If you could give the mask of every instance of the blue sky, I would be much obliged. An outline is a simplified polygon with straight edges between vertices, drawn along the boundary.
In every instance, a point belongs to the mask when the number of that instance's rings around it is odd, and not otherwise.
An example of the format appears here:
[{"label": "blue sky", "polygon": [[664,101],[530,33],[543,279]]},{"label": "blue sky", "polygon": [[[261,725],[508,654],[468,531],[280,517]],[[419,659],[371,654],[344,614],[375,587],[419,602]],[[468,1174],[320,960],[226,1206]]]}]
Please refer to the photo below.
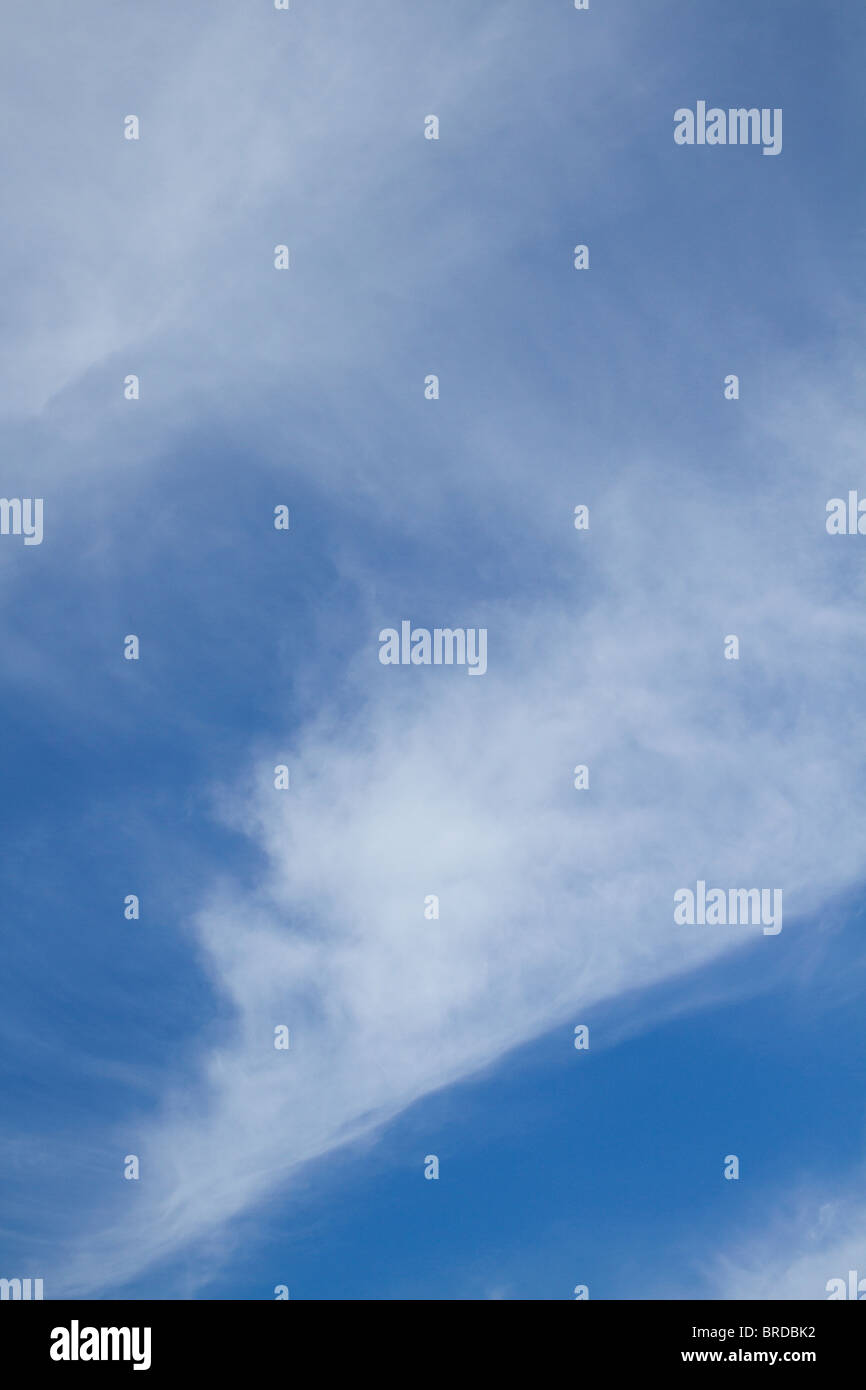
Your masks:
[{"label": "blue sky", "polygon": [[[335,3],[156,4],[84,4],[16,14],[4,52],[1,391],[4,497],[44,497],[44,543],[1,536],[4,965],[0,981],[0,1276],[44,1277],[46,1296],[268,1299],[281,1283],[298,1299],[568,1298],[583,1283],[593,1298],[825,1297],[826,1280],[866,1266],[863,993],[863,538],[826,535],[826,500],[865,486],[862,461],[864,208],[859,83],[866,19],[847,3],[613,3]],[[698,881],[783,888],[784,930],[675,925],[673,892]],[[380,665],[378,632],[407,618],[417,625],[488,629],[488,672]],[[783,109],[783,152],[675,145],[673,111],[698,103]],[[141,896],[141,921],[123,920],[125,894]],[[122,659],[125,634],[140,636],[141,660]],[[277,1023],[292,1028],[289,1053],[271,1045]],[[590,790],[573,789],[574,764],[590,765]],[[590,1025],[589,1052],[571,1046],[576,1023]],[[590,505],[590,531],[572,527],[575,504]],[[723,660],[726,634],[740,635],[740,661]],[[273,790],[277,763],[291,767],[291,790]],[[291,508],[290,532],[272,529],[278,503]],[[590,246],[590,270],[573,270],[575,244]],[[126,374],[140,375],[141,400],[123,399]],[[122,1178],[128,1153],[141,1157],[140,1181]],[[140,141],[122,138],[128,112],[141,119]],[[279,243],[291,247],[291,270],[272,268]],[[440,895],[440,920],[423,920],[428,893]],[[740,1180],[721,1176],[728,1153],[740,1156]],[[440,140],[423,139],[427,114],[440,116]],[[723,399],[729,372],[740,376],[740,400]],[[440,399],[424,400],[427,373],[440,376]]]}]

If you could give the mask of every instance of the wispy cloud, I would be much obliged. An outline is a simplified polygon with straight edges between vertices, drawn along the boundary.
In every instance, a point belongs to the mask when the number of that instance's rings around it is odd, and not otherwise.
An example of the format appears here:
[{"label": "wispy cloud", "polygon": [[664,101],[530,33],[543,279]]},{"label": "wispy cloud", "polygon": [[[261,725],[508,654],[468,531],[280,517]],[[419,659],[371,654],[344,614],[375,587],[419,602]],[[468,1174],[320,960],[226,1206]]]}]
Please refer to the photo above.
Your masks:
[{"label": "wispy cloud", "polygon": [[[201,562],[190,584],[202,606],[221,603],[227,582],[253,641],[277,645],[238,560],[225,581],[218,546],[165,504],[166,479],[185,478],[174,450],[211,410],[250,454],[250,474],[329,493],[319,546],[361,517],[368,544],[332,544],[350,608],[322,616],[306,672],[339,652],[339,683],[318,689],[319,717],[243,731],[213,802],[220,821],[242,834],[259,871],[255,888],[229,863],[204,884],[190,935],[218,1002],[206,1031],[192,1036],[158,1104],[135,1127],[91,1132],[77,1162],[133,1148],[142,1158],[141,1188],[63,1218],[52,1251],[51,1292],[106,1292],[189,1249],[218,1262],[236,1219],[297,1178],[302,1165],[377,1129],[409,1104],[497,1062],[519,1044],[616,997],[718,961],[747,942],[769,954],[775,943],[740,928],[680,928],[672,921],[673,891],[696,880],[784,889],[786,935],[825,899],[861,876],[866,800],[860,776],[862,677],[850,661],[866,637],[860,573],[823,530],[824,500],[848,486],[860,449],[851,362],[822,367],[792,406],[752,411],[746,398],[713,431],[678,379],[695,355],[720,396],[700,305],[671,302],[681,259],[614,295],[613,266],[568,319],[554,312],[569,290],[547,268],[560,257],[567,277],[571,243],[616,169],[642,178],[625,136],[610,136],[607,97],[644,114],[654,75],[611,87],[633,69],[640,28],[612,22],[538,54],[552,88],[580,85],[585,122],[563,142],[555,104],[526,72],[536,32],[518,2],[466,19],[462,2],[418,19],[381,4],[310,7],[279,37],[274,13],[251,21],[230,4],[158,12],[168,28],[112,10],[99,51],[74,15],[69,32],[91,82],[69,125],[66,53],[50,56],[58,96],[46,115],[18,87],[27,151],[5,220],[14,261],[8,304],[15,340],[0,357],[7,417],[34,430],[15,467],[52,481],[54,508],[74,525],[95,505],[103,531],[87,534],[87,561],[121,573],[123,539],[103,534],[119,498],[162,509],[163,537]],[[377,632],[402,620],[488,627],[488,674],[380,667]],[[436,343],[453,368],[437,422],[407,425],[429,359],[418,343]],[[750,352],[766,400],[799,358],[759,362],[764,324],[756,314],[711,353]],[[36,685],[62,682],[30,634],[14,636],[17,669]],[[662,309],[677,351],[676,386],[650,377]],[[124,371],[141,370],[145,393],[133,429],[118,392]],[[46,228],[63,229],[63,256],[44,255],[28,224],[38,203]],[[455,134],[437,150],[423,148],[420,122],[429,104]],[[291,243],[296,267],[284,281],[272,269],[272,246]],[[143,118],[141,145],[122,142],[120,120],[131,109]],[[424,543],[431,568],[416,572],[393,556]],[[719,1287],[770,1286],[730,1265]],[[110,473],[110,497],[93,498],[80,479]],[[571,507],[591,502],[591,531],[573,532]],[[161,597],[157,540],[140,545]],[[290,763],[292,790],[274,791],[273,765]],[[726,634],[740,635],[741,661],[723,660]],[[574,764],[590,766],[590,790],[573,789]],[[640,253],[640,233],[630,230],[619,265]],[[273,1027],[291,1028],[291,1050],[274,1050]],[[609,420],[634,408],[611,449]],[[424,920],[425,895],[439,895],[440,919]],[[516,210],[511,167],[526,172]],[[506,347],[496,334],[501,314],[513,325]],[[93,198],[74,196],[87,173]]]},{"label": "wispy cloud", "polygon": [[[518,615],[502,604],[489,606],[490,672],[474,683],[455,670],[404,670],[379,667],[375,628],[355,656],[354,714],[342,702],[293,740],[290,792],[273,790],[273,758],[260,750],[247,791],[224,797],[223,813],[258,845],[268,868],[252,893],[221,881],[195,924],[205,964],[232,1015],[210,1040],[197,1087],[189,1075],[141,1145],[149,1179],[133,1223],[125,1220],[66,1274],[71,1288],[111,1285],[218,1227],[287,1180],[297,1166],[372,1128],[419,1097],[484,1067],[527,1039],[616,995],[686,971],[751,941],[748,928],[682,928],[672,922],[672,892],[700,876],[725,884],[771,883],[785,890],[785,931],[861,869],[862,807],[856,764],[834,756],[840,713],[830,692],[847,659],[844,643],[823,634],[822,609],[791,575],[766,574],[759,605],[719,598],[717,582],[694,551],[677,569],[669,608],[659,594],[624,605],[619,590],[597,586],[585,609],[547,602]],[[722,636],[740,629],[746,648],[739,667],[722,658]],[[640,533],[640,511],[620,505],[617,520],[626,537]],[[574,791],[570,772],[578,760],[591,768],[591,790]],[[425,922],[422,903],[429,892],[440,896],[440,920]],[[291,1051],[273,1050],[273,1027],[291,1027]],[[781,668],[791,695],[765,701]],[[758,536],[746,531],[740,541],[744,556]],[[695,515],[687,502],[679,513],[684,529]],[[849,614],[845,635],[863,626]]]},{"label": "wispy cloud", "polygon": [[[845,1298],[851,1298],[851,1284],[857,1285],[866,1278],[866,1207],[859,1195],[807,1192],[792,1193],[784,1205],[780,1203],[761,1231],[744,1235],[704,1270],[709,1297],[744,1300],[825,1300],[842,1291],[829,1281],[842,1280]],[[866,1285],[854,1295],[861,1300],[866,1294]],[[856,1271],[855,1280],[849,1280],[850,1271]]]}]

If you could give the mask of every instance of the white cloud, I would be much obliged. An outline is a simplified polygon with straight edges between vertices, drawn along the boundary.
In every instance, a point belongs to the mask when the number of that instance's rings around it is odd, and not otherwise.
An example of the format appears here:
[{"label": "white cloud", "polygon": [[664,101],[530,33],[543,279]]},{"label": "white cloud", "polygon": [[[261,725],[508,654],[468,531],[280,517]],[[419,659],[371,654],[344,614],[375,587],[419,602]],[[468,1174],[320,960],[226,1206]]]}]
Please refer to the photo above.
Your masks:
[{"label": "white cloud", "polygon": [[[203,1240],[215,1251],[231,1220],[288,1182],[302,1164],[375,1127],[420,1097],[477,1071],[543,1030],[587,1018],[596,1003],[712,961],[748,939],[769,955],[776,942],[741,929],[681,929],[672,922],[672,892],[700,877],[724,885],[783,887],[786,927],[860,874],[866,803],[858,759],[839,743],[863,692],[849,659],[866,635],[861,603],[839,587],[841,551],[822,534],[824,483],[855,436],[827,390],[826,428],[804,438],[799,418],[779,422],[775,443],[815,486],[814,514],[784,492],[785,465],[768,463],[758,431],[733,434],[750,486],[708,481],[649,439],[614,468],[603,439],[591,464],[550,443],[540,385],[520,449],[504,406],[443,463],[443,476],[490,516],[507,512],[514,545],[546,533],[552,554],[543,599],[486,605],[490,671],[477,681],[461,671],[389,671],[376,663],[376,631],[405,617],[394,582],[358,575],[370,631],[355,633],[352,676],[324,717],[293,740],[291,794],[272,790],[270,747],[256,749],[251,787],[224,795],[223,811],[262,852],[264,869],[256,892],[223,879],[194,924],[204,964],[230,1011],[202,1046],[198,1076],[185,1066],[159,1117],[143,1125],[141,1199],[109,1210],[101,1233],[53,1273],[53,1292],[106,1290]],[[133,87],[120,58],[130,34],[118,29],[102,59],[108,79],[78,116],[47,182],[46,225],[64,228],[64,254],[32,290],[38,256],[23,224],[43,193],[40,183],[18,199],[22,284],[11,306],[17,341],[0,360],[8,410],[32,412],[113,353],[151,351],[168,411],[199,379],[248,386],[264,363],[320,385],[370,355],[394,362],[421,254],[427,275],[442,286],[492,238],[512,149],[495,139],[504,125],[514,139],[555,114],[494,107],[499,84],[527,61],[514,42],[519,6],[499,7],[475,46],[443,58],[453,31],[403,26],[381,85],[383,24],[396,8],[366,5],[333,42],[331,11],[305,19],[297,65],[261,22],[253,33],[240,17],[180,29],[177,55],[154,38]],[[402,179],[422,156],[418,107],[441,98],[465,124],[490,101],[489,218],[482,226],[452,204],[439,219],[434,195],[402,208]],[[609,27],[606,50],[561,56],[590,92],[632,62]],[[283,230],[309,269],[290,286],[292,316],[274,311],[270,249]],[[117,134],[89,208],[75,197],[96,121]],[[566,518],[577,487],[592,486],[593,527],[584,550]],[[598,150],[584,137],[568,167],[592,186]],[[406,520],[442,479],[409,478],[403,493]],[[119,117],[141,106],[141,147],[120,141]],[[380,236],[401,218],[400,254],[383,254]],[[516,528],[517,501],[538,488],[540,505]],[[392,483],[408,469],[403,458],[370,464]],[[742,661],[723,661],[722,636],[740,633]],[[591,791],[573,790],[571,768],[590,764]],[[291,1026],[292,1051],[273,1050],[273,1026]],[[440,921],[424,922],[424,894],[441,896]],[[350,456],[335,464],[341,479],[356,471]],[[54,123],[66,113],[60,79]],[[478,622],[447,611],[442,623]],[[165,439],[166,416],[148,427]],[[572,226],[555,229],[566,248]]]},{"label": "white cloud", "polygon": [[[601,89],[598,60],[621,61],[629,30],[609,22],[594,43],[552,53],[515,0],[480,15],[412,13],[379,0],[312,7],[287,17],[262,6],[259,13],[221,0],[200,9],[168,5],[100,10],[98,35],[86,6],[67,10],[50,43],[41,11],[22,11],[7,38],[8,65],[0,108],[3,129],[14,132],[2,221],[7,269],[4,291],[7,330],[0,348],[1,410],[12,417],[36,413],[73,384],[86,395],[86,373],[123,358],[123,373],[147,363],[149,399],[183,413],[191,393],[228,379],[234,392],[266,373],[289,373],[296,385],[314,373],[348,371],[395,346],[387,315],[412,295],[419,275],[444,287],[492,232],[513,161],[527,137],[556,128],[556,116],[527,83],[527,46],[537,42],[550,79],[555,71]],[[481,146],[492,201],[482,225],[460,207],[460,160]],[[444,173],[417,179],[421,162],[436,157],[421,133],[430,100],[440,105],[448,137]],[[598,146],[583,140],[572,161],[583,177],[598,169]],[[296,269],[282,278],[273,270],[273,247],[290,243]],[[126,114],[141,118],[140,141],[122,138]],[[24,54],[39,60],[40,82],[34,84]],[[499,99],[503,82],[514,92],[511,103]]]},{"label": "white cloud", "polygon": [[[711,884],[783,888],[785,931],[860,872],[865,809],[857,761],[838,755],[838,729],[852,695],[845,643],[833,629],[824,637],[824,609],[761,549],[759,516],[742,536],[732,591],[724,595],[696,549],[650,591],[620,585],[516,615],[503,605],[491,612],[488,675],[472,680],[459,668],[402,670],[378,666],[375,627],[357,656],[350,716],[338,708],[301,734],[291,754],[292,791],[275,792],[269,753],[258,756],[252,788],[240,798],[226,795],[222,811],[260,847],[268,865],[254,893],[220,883],[195,925],[207,968],[233,1014],[224,1034],[210,1040],[194,1106],[188,1078],[142,1143],[148,1181],[136,1219],[123,1222],[64,1276],[75,1288],[121,1279],[219,1228],[287,1180],[298,1165],[375,1126],[419,1097],[477,1071],[545,1029],[587,1019],[598,1002],[691,969],[749,941],[769,956],[777,942],[754,928],[682,928],[672,922],[673,891],[704,876]],[[752,602],[754,577],[737,569],[758,544],[764,591]],[[722,636],[739,629],[745,646],[739,665],[722,659]],[[639,533],[639,505],[620,499],[619,520],[625,536]],[[591,790],[574,791],[570,772],[577,761],[590,765]],[[273,1050],[273,1027],[282,1022],[292,1028],[292,1051]],[[844,638],[866,636],[863,617],[845,608]],[[441,896],[440,921],[426,923],[421,907],[428,892]],[[685,532],[697,519],[692,503],[672,503]],[[780,671],[795,698],[766,699]],[[834,564],[829,539],[823,563]]]},{"label": "white cloud", "polygon": [[[791,1195],[786,1205],[759,1234],[740,1239],[704,1271],[710,1296],[725,1299],[754,1300],[828,1300],[827,1284],[830,1280],[843,1280],[846,1298],[851,1296],[849,1271],[856,1271],[855,1284],[866,1278],[866,1207],[859,1196],[820,1198],[815,1193]],[[866,1296],[866,1288],[857,1297]],[[837,1286],[829,1291],[838,1294]]]}]

